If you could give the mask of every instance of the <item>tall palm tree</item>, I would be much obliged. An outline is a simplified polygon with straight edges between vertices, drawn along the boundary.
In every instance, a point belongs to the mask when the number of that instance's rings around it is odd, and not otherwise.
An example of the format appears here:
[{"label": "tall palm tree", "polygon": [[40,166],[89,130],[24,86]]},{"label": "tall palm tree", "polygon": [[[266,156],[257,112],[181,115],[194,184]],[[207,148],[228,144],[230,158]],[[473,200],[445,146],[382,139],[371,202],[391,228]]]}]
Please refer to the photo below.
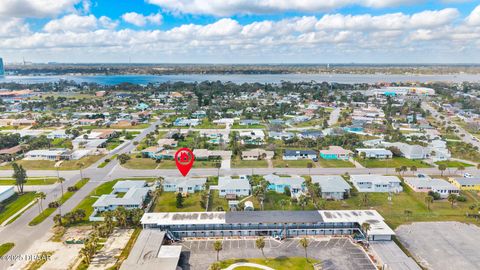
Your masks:
[{"label": "tall palm tree", "polygon": [[363,223],[362,223],[361,227],[363,232],[365,233],[365,237],[368,243],[368,232],[370,231],[371,225],[369,223],[365,222]]},{"label": "tall palm tree", "polygon": [[218,240],[213,243],[213,247],[216,252],[216,261],[219,261],[219,252],[223,249],[223,245],[221,241]]},{"label": "tall palm tree", "polygon": [[447,199],[451,204],[452,209],[453,207],[455,202],[457,201],[458,197],[457,195],[452,193],[453,194],[450,194],[448,195]]},{"label": "tall palm tree", "polygon": [[309,243],[308,239],[304,237],[305,238],[303,238],[299,241],[300,245],[304,248],[305,252],[305,257],[307,260],[308,262],[308,258],[307,249],[309,245]]},{"label": "tall palm tree", "polygon": [[430,212],[430,205],[433,203],[434,199],[432,196],[428,195],[425,198],[425,202],[427,206],[427,208]]},{"label": "tall palm tree", "polygon": [[264,252],[265,245],[265,241],[263,237],[259,237],[261,238],[258,238],[255,242],[256,247],[261,250],[262,254],[262,256],[266,259]]},{"label": "tall palm tree", "polygon": [[39,200],[39,206],[41,211],[43,211],[43,200],[46,199],[46,194],[44,192],[40,192],[36,195],[38,202]]}]

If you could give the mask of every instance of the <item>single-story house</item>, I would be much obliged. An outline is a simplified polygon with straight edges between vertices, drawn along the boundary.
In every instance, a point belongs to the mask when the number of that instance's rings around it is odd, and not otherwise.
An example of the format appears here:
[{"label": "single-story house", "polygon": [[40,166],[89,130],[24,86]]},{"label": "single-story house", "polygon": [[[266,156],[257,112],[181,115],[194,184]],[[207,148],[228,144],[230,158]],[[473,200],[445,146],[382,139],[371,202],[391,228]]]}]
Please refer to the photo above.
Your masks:
[{"label": "single-story house", "polygon": [[174,126],[196,126],[200,124],[201,123],[201,119],[193,119],[181,118],[177,118],[173,123]]},{"label": "single-story house", "polygon": [[320,150],[320,157],[324,159],[331,160],[348,160],[350,156],[352,153],[352,151],[344,149],[343,147],[339,146],[329,146],[329,148],[325,150]]},{"label": "single-story house", "polygon": [[350,180],[358,191],[359,192],[392,192],[397,193],[402,191],[403,187],[401,186],[401,182],[398,177],[394,176],[386,176],[380,175],[366,174],[364,175],[351,175]]},{"label": "single-story house", "polygon": [[42,149],[40,150],[32,150],[26,153],[25,155],[25,159],[28,160],[50,160],[55,161],[64,160],[68,160],[72,159],[72,151],[68,149]]},{"label": "single-story house", "polygon": [[260,124],[260,121],[258,120],[248,119],[244,119],[246,120],[240,120],[239,125],[246,125],[244,126],[256,125]]},{"label": "single-story house", "polygon": [[240,135],[242,144],[257,145],[261,145],[265,142],[264,141],[265,136],[263,131],[261,130],[252,130],[248,131],[241,131],[239,135]]},{"label": "single-story house", "polygon": [[294,138],[295,136],[295,134],[291,132],[276,132],[272,131],[270,132],[269,133],[269,137],[272,138],[276,140],[290,140]]},{"label": "single-story house", "polygon": [[310,159],[314,161],[316,161],[318,157],[317,154],[317,152],[312,150],[284,150],[283,156],[283,160],[293,160]]},{"label": "single-story house", "polygon": [[254,149],[243,151],[242,152],[241,156],[242,160],[258,160],[263,159],[267,160],[272,159],[274,155],[274,151],[269,151],[262,149],[256,148],[258,149]]},{"label": "single-story house", "polygon": [[168,146],[171,147],[177,147],[178,143],[175,139],[159,139],[158,142],[157,142],[160,147]]},{"label": "single-story house", "polygon": [[[146,181],[132,181],[128,180],[126,181],[120,181],[116,183],[117,188],[116,190],[115,185],[111,194],[107,194],[101,195],[93,205],[94,210],[97,214],[105,211],[112,211],[121,206],[129,210],[139,208],[139,209],[143,208],[145,200],[147,199],[150,189],[150,188],[144,186]],[[124,193],[122,197],[117,193]]]},{"label": "single-story house", "polygon": [[0,203],[6,200],[15,194],[14,187],[15,186],[0,186]]},{"label": "single-story house", "polygon": [[201,149],[194,149],[193,152],[195,159],[201,160],[205,160],[211,158],[219,157],[222,159],[230,159],[232,155],[232,151],[215,150]]},{"label": "single-story house", "polygon": [[305,178],[298,176],[281,176],[273,174],[265,175],[264,179],[269,182],[267,189],[274,191],[278,193],[283,193],[288,186],[291,192],[291,197],[298,197],[303,194],[305,189],[304,184]]},{"label": "single-story house", "polygon": [[199,191],[204,190],[207,178],[197,178],[175,177],[165,177],[163,181],[163,190],[166,192],[192,193]]},{"label": "single-story house", "polygon": [[205,111],[201,110],[198,110],[192,113],[192,118],[197,118],[197,119],[201,118],[205,118],[207,115]]},{"label": "single-story house", "polygon": [[2,159],[3,160],[13,160],[17,154],[23,152],[23,147],[19,145],[8,148],[2,149],[0,151],[0,156]]},{"label": "single-story house", "polygon": [[458,188],[462,190],[475,190],[480,191],[480,177],[462,177],[458,178],[454,177],[449,177],[449,181]]},{"label": "single-story house", "polygon": [[359,156],[361,153],[365,153],[365,157],[367,158],[382,159],[389,159],[393,157],[393,153],[389,150],[382,148],[360,148],[355,150]]},{"label": "single-story house", "polygon": [[311,139],[315,140],[323,137],[324,135],[322,131],[317,131],[313,130],[311,131],[304,131],[300,132],[297,136],[301,139]]},{"label": "single-story house", "polygon": [[427,193],[431,191],[435,192],[440,194],[441,198],[447,198],[449,194],[454,194],[458,195],[460,190],[452,184],[442,179],[432,179],[428,177],[419,178],[417,177],[404,177],[404,182],[409,186],[416,192],[423,192]]},{"label": "single-story house", "polygon": [[321,191],[321,197],[325,199],[342,200],[349,196],[351,187],[340,175],[315,175],[311,177],[312,179],[312,183],[318,183],[320,187]]},{"label": "single-story house", "polygon": [[219,192],[219,197],[233,196],[237,197],[246,196],[250,195],[251,190],[251,186],[247,178],[234,179],[229,176],[222,176],[220,177],[219,178],[217,188]]},{"label": "single-story house", "polygon": [[66,134],[65,130],[55,130],[46,135],[48,139],[70,139],[74,136],[71,134]]},{"label": "single-story house", "polygon": [[425,147],[418,145],[412,145],[400,142],[392,143],[388,143],[386,142],[382,144],[386,147],[394,147],[398,148],[404,157],[410,159],[425,159],[429,157],[430,151],[427,147]]}]

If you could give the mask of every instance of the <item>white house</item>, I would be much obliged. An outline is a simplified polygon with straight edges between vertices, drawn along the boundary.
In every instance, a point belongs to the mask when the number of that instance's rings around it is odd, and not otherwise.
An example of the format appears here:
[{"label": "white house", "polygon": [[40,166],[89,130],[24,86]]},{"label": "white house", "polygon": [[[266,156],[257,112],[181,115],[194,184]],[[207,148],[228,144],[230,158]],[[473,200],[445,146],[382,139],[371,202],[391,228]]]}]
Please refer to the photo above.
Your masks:
[{"label": "white house", "polygon": [[6,200],[15,194],[14,187],[15,186],[0,186],[0,203]]},{"label": "white house", "polygon": [[393,154],[391,151],[383,148],[360,148],[355,150],[360,155],[361,153],[365,153],[365,157],[368,158],[383,159],[387,159],[392,158]]},{"label": "white house", "polygon": [[262,149],[257,149],[253,149],[244,151],[243,150],[241,156],[242,160],[257,160],[262,159],[264,158],[266,160],[272,159],[274,156],[274,151],[269,151]]},{"label": "white house", "polygon": [[175,177],[165,177],[163,181],[163,190],[166,192],[171,192],[190,193],[194,193],[198,191],[204,190],[207,178],[197,178]]},{"label": "white house", "polygon": [[242,196],[246,196],[250,195],[251,187],[250,183],[249,183],[248,179],[245,178],[233,179],[229,176],[220,176],[219,179],[217,187],[219,191],[219,195],[220,197],[224,197],[228,195],[230,196],[234,195],[238,197]]},{"label": "white house", "polygon": [[[145,187],[145,181],[134,181],[129,180],[125,181],[120,181],[116,183],[111,194],[107,194],[101,195],[93,205],[94,211],[96,213],[100,213],[106,211],[113,211],[118,207],[122,206],[127,209],[142,208],[145,201],[149,194],[150,188]],[[121,197],[119,193],[125,193]]]},{"label": "white house", "polygon": [[386,147],[394,147],[398,148],[404,157],[410,159],[425,159],[429,157],[430,151],[427,147],[425,147],[418,145],[412,145],[400,142],[393,143],[389,143],[385,142],[382,144]]},{"label": "white house", "polygon": [[419,178],[417,177],[404,177],[405,183],[411,187],[414,191],[419,192],[423,192],[427,193],[431,191],[440,194],[440,198],[447,198],[451,194],[458,195],[460,191],[457,187],[443,179],[432,179],[428,177]]},{"label": "white house", "polygon": [[364,175],[351,175],[350,180],[358,191],[359,192],[393,192],[397,193],[402,191],[403,187],[401,186],[401,182],[398,177],[394,176],[386,176],[380,175],[366,174]]},{"label": "white house", "polygon": [[65,130],[55,130],[47,134],[47,138],[52,139],[69,139],[73,137],[73,135],[71,134],[66,134]]},{"label": "white house", "polygon": [[25,155],[25,159],[28,160],[50,160],[54,161],[63,160],[68,160],[72,159],[72,151],[67,149],[41,149],[39,150],[32,150],[26,153]]},{"label": "white house", "polygon": [[312,183],[318,183],[320,187],[321,191],[321,197],[325,199],[341,200],[345,198],[350,194],[351,186],[339,175],[315,175],[311,177],[312,179]]},{"label": "white house", "polygon": [[287,187],[290,191],[292,197],[298,197],[303,194],[305,189],[303,184],[305,180],[303,177],[297,176],[281,176],[274,174],[271,174],[264,176],[264,179],[269,182],[267,189],[275,191],[278,193],[283,193]]}]

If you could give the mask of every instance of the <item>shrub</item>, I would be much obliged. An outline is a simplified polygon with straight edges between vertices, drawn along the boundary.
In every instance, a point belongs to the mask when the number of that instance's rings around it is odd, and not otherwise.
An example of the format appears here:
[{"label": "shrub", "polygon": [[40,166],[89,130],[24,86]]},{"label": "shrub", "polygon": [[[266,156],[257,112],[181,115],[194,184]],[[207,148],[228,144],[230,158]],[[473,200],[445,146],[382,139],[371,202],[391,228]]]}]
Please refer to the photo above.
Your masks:
[{"label": "shrub", "polygon": [[112,160],[109,159],[105,159],[105,162],[108,163]]},{"label": "shrub", "polygon": [[428,195],[433,197],[434,200],[439,200],[441,197],[439,193],[431,191],[430,192],[429,190]]},{"label": "shrub", "polygon": [[78,189],[79,188],[75,186],[71,186],[67,188],[67,191],[72,192],[76,192]]},{"label": "shrub", "polygon": [[52,201],[54,202],[50,202],[48,205],[49,208],[58,208],[60,205],[58,201]]},{"label": "shrub", "polygon": [[466,202],[467,200],[468,199],[464,196],[462,195],[458,195],[460,196],[457,196],[457,201],[462,202]]}]

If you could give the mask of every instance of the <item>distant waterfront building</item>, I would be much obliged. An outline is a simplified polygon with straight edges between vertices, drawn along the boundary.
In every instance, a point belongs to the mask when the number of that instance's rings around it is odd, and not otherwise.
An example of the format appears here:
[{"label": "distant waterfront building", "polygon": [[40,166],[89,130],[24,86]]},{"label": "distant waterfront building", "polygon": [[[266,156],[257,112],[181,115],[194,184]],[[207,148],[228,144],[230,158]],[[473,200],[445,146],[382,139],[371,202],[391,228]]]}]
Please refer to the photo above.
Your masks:
[{"label": "distant waterfront building", "polygon": [[4,76],[5,74],[3,60],[4,59],[0,58],[0,76]]}]

